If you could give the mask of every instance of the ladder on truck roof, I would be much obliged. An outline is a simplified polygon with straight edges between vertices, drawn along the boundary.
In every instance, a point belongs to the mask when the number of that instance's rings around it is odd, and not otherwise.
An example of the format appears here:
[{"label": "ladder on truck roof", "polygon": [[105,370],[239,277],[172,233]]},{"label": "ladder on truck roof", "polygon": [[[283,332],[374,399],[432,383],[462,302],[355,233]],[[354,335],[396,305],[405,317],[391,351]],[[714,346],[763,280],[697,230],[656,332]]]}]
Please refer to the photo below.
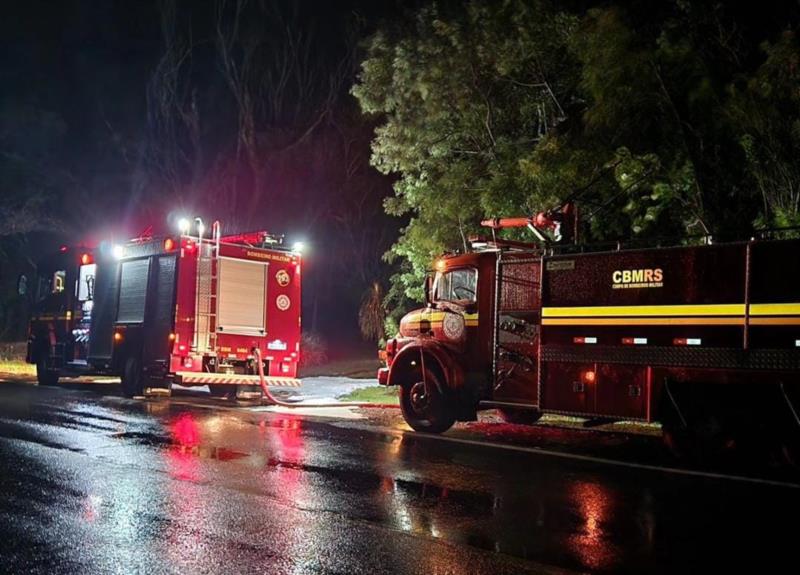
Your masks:
[{"label": "ladder on truck roof", "polygon": [[212,236],[211,240],[204,241],[202,237],[198,237],[198,258],[197,263],[196,286],[195,328],[193,346],[198,353],[212,353],[216,351],[217,335],[216,331],[217,315],[217,280],[219,265],[219,254],[220,232],[219,225],[216,221],[212,229]]}]

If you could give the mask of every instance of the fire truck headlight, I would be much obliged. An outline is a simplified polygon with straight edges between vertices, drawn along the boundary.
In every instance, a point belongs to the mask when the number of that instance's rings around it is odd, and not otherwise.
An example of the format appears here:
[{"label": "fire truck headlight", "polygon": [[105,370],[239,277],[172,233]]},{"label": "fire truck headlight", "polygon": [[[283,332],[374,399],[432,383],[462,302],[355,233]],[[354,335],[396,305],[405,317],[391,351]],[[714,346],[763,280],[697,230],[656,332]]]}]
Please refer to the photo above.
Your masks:
[{"label": "fire truck headlight", "polygon": [[124,257],[125,251],[123,246],[121,245],[115,245],[112,250],[113,256],[117,259],[121,259]]},{"label": "fire truck headlight", "polygon": [[186,235],[190,232],[191,223],[188,218],[183,217],[178,220],[178,229],[182,235]]}]

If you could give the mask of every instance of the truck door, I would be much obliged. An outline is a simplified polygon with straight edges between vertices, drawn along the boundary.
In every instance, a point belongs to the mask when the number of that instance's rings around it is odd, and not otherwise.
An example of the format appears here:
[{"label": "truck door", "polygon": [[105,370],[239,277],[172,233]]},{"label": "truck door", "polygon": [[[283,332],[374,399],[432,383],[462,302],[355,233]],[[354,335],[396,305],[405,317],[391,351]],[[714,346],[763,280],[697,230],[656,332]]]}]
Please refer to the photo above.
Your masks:
[{"label": "truck door", "polygon": [[538,353],[541,310],[540,289],[540,258],[527,254],[500,254],[497,259],[494,325],[494,383],[493,400],[538,405]]},{"label": "truck door", "polygon": [[155,256],[151,270],[151,278],[145,324],[145,335],[143,349],[143,365],[156,372],[163,371],[165,374],[168,369],[172,343],[169,337],[174,328],[175,301],[176,287],[176,254]]}]

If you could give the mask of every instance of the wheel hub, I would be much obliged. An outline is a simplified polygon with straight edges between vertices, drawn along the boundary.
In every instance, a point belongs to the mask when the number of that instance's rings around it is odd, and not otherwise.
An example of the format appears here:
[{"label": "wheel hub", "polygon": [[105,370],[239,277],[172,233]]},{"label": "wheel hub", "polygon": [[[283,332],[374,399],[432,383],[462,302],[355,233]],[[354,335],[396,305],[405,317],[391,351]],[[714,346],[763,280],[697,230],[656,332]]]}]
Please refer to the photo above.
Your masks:
[{"label": "wheel hub", "polygon": [[425,384],[424,382],[417,382],[412,387],[410,393],[410,398],[412,406],[417,412],[424,412],[428,406],[429,402],[429,397],[426,393]]}]

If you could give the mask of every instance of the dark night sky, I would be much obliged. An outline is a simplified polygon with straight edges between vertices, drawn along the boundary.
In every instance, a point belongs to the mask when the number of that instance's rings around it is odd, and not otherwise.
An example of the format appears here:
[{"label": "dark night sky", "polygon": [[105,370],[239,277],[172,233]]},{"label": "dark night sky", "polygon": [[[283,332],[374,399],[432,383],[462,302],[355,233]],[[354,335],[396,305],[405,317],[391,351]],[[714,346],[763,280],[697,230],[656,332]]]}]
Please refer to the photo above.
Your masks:
[{"label": "dark night sky", "polygon": [[[149,225],[162,232],[179,213],[222,219],[237,228],[266,229],[312,243],[305,295],[307,311],[305,323],[330,336],[344,331],[353,340],[357,331],[355,309],[368,282],[386,275],[379,259],[400,224],[381,214],[381,199],[390,192],[390,183],[367,166],[372,126],[359,116],[355,101],[348,93],[358,61],[350,66],[329,113],[306,141],[268,159],[262,199],[248,203],[247,196],[254,182],[241,165],[234,165],[237,117],[235,104],[220,72],[221,64],[214,45],[215,1],[176,1],[175,31],[184,39],[191,38],[193,56],[182,77],[185,102],[194,96],[199,112],[202,153],[172,181],[152,165],[163,156],[151,146],[163,144],[163,132],[153,132],[152,110],[157,107],[148,91],[165,50],[160,18],[167,1],[69,0],[50,2],[35,0],[7,6],[0,27],[0,152],[21,157],[30,168],[31,189],[46,189],[53,213],[64,220],[60,236],[72,242],[93,242],[113,236],[133,236]],[[364,38],[380,22],[402,12],[401,3],[362,0],[250,2],[249,11],[265,4],[277,7],[297,37],[310,38],[308,66],[315,78],[312,91],[302,99],[287,90],[285,107],[294,112],[272,117],[258,128],[266,151],[283,146],[312,125],[323,103],[325,73],[339,62],[358,38]],[[346,153],[360,157],[364,167],[357,182],[341,181],[342,153],[336,146],[347,140],[354,142]],[[264,16],[260,21],[251,13],[242,25],[281,42],[281,24]],[[350,201],[367,204],[364,222],[341,224]],[[220,181],[237,173],[240,200],[234,203]],[[354,255],[349,224],[371,248]],[[175,139],[182,152],[188,147],[184,129]],[[361,258],[356,267],[341,264],[349,258]],[[21,194],[18,188],[0,190],[0,195]],[[367,200],[349,196],[368,189]],[[41,240],[40,252],[57,240]],[[228,11],[236,2],[228,0]]]}]

